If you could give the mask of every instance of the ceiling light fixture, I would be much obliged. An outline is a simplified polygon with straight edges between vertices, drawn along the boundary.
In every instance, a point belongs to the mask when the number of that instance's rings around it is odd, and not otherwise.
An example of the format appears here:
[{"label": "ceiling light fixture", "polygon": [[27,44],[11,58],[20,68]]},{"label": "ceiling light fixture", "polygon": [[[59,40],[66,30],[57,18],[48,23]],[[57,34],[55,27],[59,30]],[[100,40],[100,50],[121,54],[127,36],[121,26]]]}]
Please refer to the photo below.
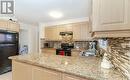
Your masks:
[{"label": "ceiling light fixture", "polygon": [[52,17],[55,18],[59,19],[57,18],[62,18],[63,16],[63,14],[61,12],[57,11],[52,11],[48,14]]}]

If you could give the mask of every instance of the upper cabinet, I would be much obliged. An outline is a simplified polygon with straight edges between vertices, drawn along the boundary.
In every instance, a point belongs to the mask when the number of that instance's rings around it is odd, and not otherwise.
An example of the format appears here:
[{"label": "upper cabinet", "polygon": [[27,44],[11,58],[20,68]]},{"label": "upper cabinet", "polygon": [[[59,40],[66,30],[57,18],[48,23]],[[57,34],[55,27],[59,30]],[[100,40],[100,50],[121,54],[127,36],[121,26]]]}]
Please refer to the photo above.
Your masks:
[{"label": "upper cabinet", "polygon": [[7,30],[15,32],[19,32],[20,26],[17,22],[8,21],[4,20],[0,20],[0,30]]},{"label": "upper cabinet", "polygon": [[73,39],[76,41],[84,41],[92,39],[91,38],[91,33],[89,31],[89,23],[87,22],[81,22],[83,23],[74,24],[73,27],[73,31],[72,29],[73,33]]},{"label": "upper cabinet", "polygon": [[82,40],[81,37],[81,26],[78,24],[74,24],[73,27],[73,40]]},{"label": "upper cabinet", "polygon": [[80,26],[81,24],[80,28],[81,26],[81,31],[80,35],[81,35],[80,39],[84,41],[87,40],[91,40],[92,39],[91,34],[90,30],[89,32],[89,26],[90,28],[89,23],[90,22],[85,22],[87,23],[81,23]]},{"label": "upper cabinet", "polygon": [[92,5],[93,5],[92,16],[92,30],[93,32],[110,31],[119,31],[130,30],[130,0],[93,0]]},{"label": "upper cabinet", "polygon": [[8,25],[8,30],[16,32],[19,32],[20,28],[19,29],[20,26],[21,25],[15,22],[9,21],[8,23],[9,27]]},{"label": "upper cabinet", "polygon": [[8,24],[8,22],[3,20],[0,20],[0,29],[5,30],[7,30]]},{"label": "upper cabinet", "polygon": [[47,27],[49,28],[45,28],[45,36],[46,40],[54,40],[55,38],[55,33],[56,29],[53,27]]},{"label": "upper cabinet", "polygon": [[61,40],[62,38],[59,34],[61,33],[59,32],[72,31],[73,33],[73,40],[76,41],[84,41],[92,39],[91,38],[91,34],[89,32],[89,27],[88,22],[78,22],[80,23],[76,23],[61,25],[53,26],[45,27],[45,39],[48,40]]}]

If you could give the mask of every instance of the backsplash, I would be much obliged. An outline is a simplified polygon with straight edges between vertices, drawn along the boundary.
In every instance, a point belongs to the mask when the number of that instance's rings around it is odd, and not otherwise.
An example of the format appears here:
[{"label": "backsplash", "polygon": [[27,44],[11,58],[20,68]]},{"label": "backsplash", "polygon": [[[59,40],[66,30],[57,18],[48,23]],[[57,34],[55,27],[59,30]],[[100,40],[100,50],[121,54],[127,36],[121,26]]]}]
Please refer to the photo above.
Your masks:
[{"label": "backsplash", "polygon": [[126,76],[128,79],[129,80],[130,80],[130,38],[109,38],[108,40],[107,38],[108,44],[108,51],[107,49],[108,56],[110,60],[116,69]]},{"label": "backsplash", "polygon": [[[47,41],[41,40],[41,48],[45,48],[44,43],[48,43],[49,44],[49,48],[60,48],[61,47],[61,43],[63,42],[59,41]],[[74,44],[74,48],[87,49],[88,49],[89,45],[89,41],[75,41]]]}]

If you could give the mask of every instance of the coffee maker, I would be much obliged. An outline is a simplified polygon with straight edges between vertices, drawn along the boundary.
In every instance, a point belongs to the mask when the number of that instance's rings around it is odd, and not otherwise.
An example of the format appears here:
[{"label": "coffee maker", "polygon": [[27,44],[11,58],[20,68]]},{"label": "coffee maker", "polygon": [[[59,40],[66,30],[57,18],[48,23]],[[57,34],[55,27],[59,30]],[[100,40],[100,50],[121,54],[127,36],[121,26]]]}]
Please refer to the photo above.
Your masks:
[{"label": "coffee maker", "polygon": [[74,48],[73,37],[73,32],[69,31],[67,32],[60,32],[60,36],[62,37],[61,48],[56,49],[56,55],[69,56],[71,56],[71,49]]}]

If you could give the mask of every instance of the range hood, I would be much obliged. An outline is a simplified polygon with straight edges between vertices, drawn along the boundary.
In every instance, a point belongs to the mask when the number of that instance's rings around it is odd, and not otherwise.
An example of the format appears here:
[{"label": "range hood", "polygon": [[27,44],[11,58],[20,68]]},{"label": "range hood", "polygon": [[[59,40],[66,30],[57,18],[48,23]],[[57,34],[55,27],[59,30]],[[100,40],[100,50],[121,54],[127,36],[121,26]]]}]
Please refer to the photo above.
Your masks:
[{"label": "range hood", "polygon": [[62,38],[62,43],[73,43],[73,32],[72,31],[69,31],[65,32],[60,32],[59,34]]},{"label": "range hood", "polygon": [[69,31],[65,32],[60,32],[61,37],[62,36],[69,35],[73,35],[73,32],[72,31]]}]

